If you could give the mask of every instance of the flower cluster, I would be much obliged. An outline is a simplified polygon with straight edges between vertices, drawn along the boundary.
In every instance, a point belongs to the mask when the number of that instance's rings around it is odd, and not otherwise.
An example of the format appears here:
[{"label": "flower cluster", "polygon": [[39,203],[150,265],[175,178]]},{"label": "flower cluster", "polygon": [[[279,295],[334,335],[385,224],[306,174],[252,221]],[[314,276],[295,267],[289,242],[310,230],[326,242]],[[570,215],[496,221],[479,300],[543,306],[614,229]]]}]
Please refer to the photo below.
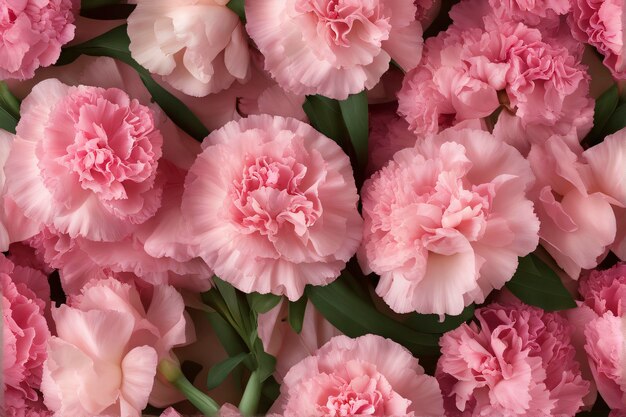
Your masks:
[{"label": "flower cluster", "polygon": [[594,415],[626,416],[626,108],[625,5],[615,0],[327,0],[0,0],[0,309],[2,316],[0,417],[250,417],[263,414],[272,417],[574,417],[589,410]]}]

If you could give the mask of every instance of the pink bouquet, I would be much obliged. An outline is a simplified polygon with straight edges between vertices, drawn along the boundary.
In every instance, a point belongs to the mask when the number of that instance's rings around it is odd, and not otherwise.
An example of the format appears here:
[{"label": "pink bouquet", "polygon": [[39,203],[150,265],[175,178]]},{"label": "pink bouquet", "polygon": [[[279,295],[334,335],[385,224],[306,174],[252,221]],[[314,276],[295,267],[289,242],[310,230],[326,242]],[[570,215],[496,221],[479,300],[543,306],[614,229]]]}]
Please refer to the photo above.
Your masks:
[{"label": "pink bouquet", "polygon": [[0,417],[357,417],[626,417],[626,2],[609,0],[0,0],[0,351],[1,365]]}]

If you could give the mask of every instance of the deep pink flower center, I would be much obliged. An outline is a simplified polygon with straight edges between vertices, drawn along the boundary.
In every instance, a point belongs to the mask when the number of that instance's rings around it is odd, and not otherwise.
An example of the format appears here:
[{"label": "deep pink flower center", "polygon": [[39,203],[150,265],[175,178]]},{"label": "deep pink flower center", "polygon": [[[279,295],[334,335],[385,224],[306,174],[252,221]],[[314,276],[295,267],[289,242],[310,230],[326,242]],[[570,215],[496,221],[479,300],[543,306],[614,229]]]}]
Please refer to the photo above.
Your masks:
[{"label": "deep pink flower center", "polygon": [[[90,89],[72,93],[56,107],[51,114],[45,149],[53,146],[54,150],[50,156],[71,175],[75,176],[81,188],[95,193],[103,200],[120,200],[127,199],[131,191],[137,191],[138,184],[154,180],[161,143],[160,133],[155,128],[151,111],[134,100],[129,100],[127,96],[119,90]],[[47,175],[55,175],[52,171]]]},{"label": "deep pink flower center", "polygon": [[286,158],[280,161],[275,161],[267,157],[248,158],[243,170],[241,180],[235,180],[233,190],[234,202],[232,214],[234,222],[239,224],[245,233],[253,233],[258,232],[264,235],[272,236],[278,233],[283,226],[290,225],[298,235],[303,235],[309,227],[315,223],[321,213],[321,204],[315,193],[300,189],[302,182],[307,172],[307,167],[291,158]]},{"label": "deep pink flower center", "polygon": [[335,396],[330,396],[326,405],[326,411],[329,415],[334,416],[372,415],[376,412],[383,400],[383,396],[379,391],[375,390],[371,392],[356,392],[348,386],[345,390]]}]

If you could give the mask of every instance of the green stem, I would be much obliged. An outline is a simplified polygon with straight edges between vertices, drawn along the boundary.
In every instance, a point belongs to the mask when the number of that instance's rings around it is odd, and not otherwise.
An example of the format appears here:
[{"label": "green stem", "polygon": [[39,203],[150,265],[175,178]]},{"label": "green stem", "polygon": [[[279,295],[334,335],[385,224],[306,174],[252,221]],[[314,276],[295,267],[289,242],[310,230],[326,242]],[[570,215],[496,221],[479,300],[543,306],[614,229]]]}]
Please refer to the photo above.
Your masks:
[{"label": "green stem", "polygon": [[6,106],[5,109],[14,117],[19,121],[20,115],[20,102],[16,98],[10,91],[6,83],[0,80],[0,97]]},{"label": "green stem", "polygon": [[244,417],[250,417],[256,415],[261,396],[262,386],[258,372],[259,371],[253,371],[246,386],[245,390],[239,405],[239,409]]},{"label": "green stem", "polygon": [[209,417],[217,416],[220,406],[211,398],[196,388],[182,373],[179,367],[172,362],[166,359],[161,362],[158,367],[159,372],[191,402],[204,416]]}]

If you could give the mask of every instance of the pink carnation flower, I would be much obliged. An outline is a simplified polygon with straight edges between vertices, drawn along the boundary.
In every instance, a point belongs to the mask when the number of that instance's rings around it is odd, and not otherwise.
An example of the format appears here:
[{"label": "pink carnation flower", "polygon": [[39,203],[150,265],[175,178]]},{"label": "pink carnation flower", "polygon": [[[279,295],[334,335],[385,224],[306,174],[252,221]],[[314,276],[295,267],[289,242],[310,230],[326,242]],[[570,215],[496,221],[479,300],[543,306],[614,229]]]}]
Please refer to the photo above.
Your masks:
[{"label": "pink carnation flower", "polygon": [[575,350],[570,340],[572,330],[567,321],[556,313],[545,313],[540,309],[520,304],[510,306],[502,306],[495,304],[477,310],[476,314],[480,327],[474,323],[462,326],[444,335],[440,341],[442,352],[437,368],[437,376],[442,388],[447,416],[557,416],[561,417],[574,416],[583,403],[582,399],[589,391],[589,382],[582,379],[579,364],[575,360]]},{"label": "pink carnation flower", "polygon": [[518,258],[534,250],[537,245],[539,223],[525,192],[534,179],[528,163],[513,147],[497,140],[487,132],[468,129],[448,129],[437,136],[431,137],[395,154],[391,162],[366,182],[362,190],[363,212],[365,222],[363,244],[359,253],[359,260],[365,272],[373,271],[381,276],[376,291],[394,311],[401,313],[413,312],[457,315],[473,301],[482,302],[492,289],[499,289],[511,278],[517,268]]},{"label": "pink carnation flower", "polygon": [[565,47],[546,42],[539,30],[509,21],[500,21],[493,16],[487,16],[479,26],[461,27],[454,24],[444,32],[426,42],[422,63],[408,74],[399,95],[399,111],[409,123],[412,130],[419,135],[434,133],[465,120],[495,116],[497,110],[501,109],[494,133],[526,153],[530,142],[540,142],[554,133],[567,134],[574,127],[581,138],[592,127],[593,101],[588,96],[589,78],[579,60]]},{"label": "pink carnation flower", "polygon": [[580,282],[579,291],[583,298],[577,309],[570,310],[568,314],[570,321],[576,325],[577,336],[586,353],[591,374],[602,397],[613,410],[613,415],[617,416],[626,413],[626,376],[624,365],[626,361],[626,351],[624,342],[626,335],[626,264],[620,263],[607,270],[595,270],[585,273]]},{"label": "pink carnation flower", "polygon": [[38,401],[38,394],[36,390],[40,387],[42,375],[42,366],[46,356],[46,345],[50,336],[48,325],[44,316],[45,302],[39,298],[27,285],[32,276],[45,280],[45,276],[33,269],[21,267],[16,267],[0,253],[0,308],[3,316],[2,329],[2,374],[3,392],[7,413],[19,415],[19,411]]},{"label": "pink carnation flower", "polygon": [[537,178],[532,194],[541,223],[540,233],[541,243],[571,278],[577,279],[582,269],[592,269],[602,260],[608,247],[614,242],[616,235],[616,221],[615,210],[626,206],[626,192],[622,185],[626,176],[623,168],[626,163],[626,130],[607,137],[605,141],[583,152],[582,148],[574,146],[571,139],[555,136],[550,138],[543,144],[534,144],[530,152],[528,158]]},{"label": "pink carnation flower", "polygon": [[6,177],[4,171],[4,167],[9,157],[14,140],[14,135],[0,129],[0,251],[4,252],[8,250],[10,243],[17,242],[30,238],[41,229],[41,225],[28,219],[11,198],[6,195]]},{"label": "pink carnation flower", "polygon": [[72,237],[82,236],[92,240],[117,241],[132,232],[135,226],[152,217],[161,204],[161,188],[155,181],[158,160],[161,156],[162,136],[155,126],[154,116],[151,110],[131,99],[121,90],[82,86],[69,87],[51,78],[38,84],[22,104],[20,121],[17,127],[17,135],[6,166],[8,194],[30,219],[51,225]]},{"label": "pink carnation flower", "polygon": [[588,356],[590,368],[598,390],[605,402],[616,412],[626,413],[626,350],[625,346],[626,332],[626,316],[616,316],[609,312],[589,322],[585,327],[584,333],[586,339],[585,350]]},{"label": "pink carnation flower", "polygon": [[524,22],[526,24],[530,26],[537,26],[541,24],[543,20],[553,20],[558,25],[559,16],[566,15],[570,10],[570,0],[506,0],[502,1],[498,0],[489,0],[489,4],[493,9],[496,15],[501,18]]},{"label": "pink carnation flower", "polygon": [[415,20],[416,8],[411,0],[372,0],[365,2],[357,0],[298,0],[287,2],[280,0],[246,2],[247,31],[266,58],[266,67],[282,87],[297,94],[318,94],[337,99],[345,99],[349,95],[374,87],[389,67],[390,60],[394,59],[402,68],[409,70],[418,64],[421,56],[422,26]]},{"label": "pink carnation flower", "polygon": [[296,333],[288,322],[288,303],[283,300],[271,310],[258,316],[258,335],[262,342],[265,351],[276,358],[276,369],[274,375],[280,383],[290,368],[317,350],[333,337],[342,334],[321,315],[311,303],[307,303],[301,333]]},{"label": "pink carnation flower", "polygon": [[165,80],[175,88],[192,96],[201,97],[226,89],[235,81],[245,81],[249,75],[249,59],[248,46],[243,26],[238,16],[226,6],[228,0],[137,0],[137,6],[128,19],[128,31],[131,55],[136,61],[153,73],[162,75]]},{"label": "pink carnation flower", "polygon": [[291,368],[281,386],[281,394],[270,411],[278,413],[283,417],[352,416],[363,415],[421,417],[439,417],[443,415],[443,407],[441,393],[436,379],[425,374],[423,369],[407,349],[392,341],[375,335],[366,335],[352,340],[345,336],[336,336],[311,356],[307,357]]},{"label": "pink carnation flower", "polygon": [[620,79],[626,79],[626,62],[624,58],[624,18],[624,3],[620,0],[608,0],[604,1],[590,0],[575,0],[571,2],[572,11],[568,21],[572,29],[572,34],[580,41],[594,46],[604,57],[604,63],[611,71],[614,77]]},{"label": "pink carnation flower", "polygon": [[196,241],[197,253],[219,277],[245,292],[284,294],[291,300],[299,300],[306,284],[323,285],[333,281],[356,251],[360,241],[362,221],[356,207],[358,198],[349,159],[337,144],[308,125],[294,119],[261,115],[230,123],[206,137],[203,151],[190,170],[186,182],[182,205],[183,216],[189,219]]},{"label": "pink carnation flower", "polygon": [[40,67],[46,67],[55,63],[59,57],[62,46],[74,38],[74,16],[72,10],[73,0],[24,0],[20,1],[2,0],[0,6],[0,79],[15,79],[24,80],[33,77],[36,69]]},{"label": "pink carnation flower", "polygon": [[[192,342],[194,337],[193,330],[188,325],[182,298],[171,286],[158,286],[141,293],[131,284],[122,283],[112,279],[88,283],[80,295],[68,298],[69,304],[52,310],[58,335],[50,340],[42,385],[46,405],[59,416],[71,415],[76,417],[120,415],[131,417],[139,417],[149,400],[160,406],[165,405],[159,396],[151,397],[154,388],[163,383],[155,379],[158,360],[172,358],[171,349]],[[163,395],[163,387],[157,391]]]}]

